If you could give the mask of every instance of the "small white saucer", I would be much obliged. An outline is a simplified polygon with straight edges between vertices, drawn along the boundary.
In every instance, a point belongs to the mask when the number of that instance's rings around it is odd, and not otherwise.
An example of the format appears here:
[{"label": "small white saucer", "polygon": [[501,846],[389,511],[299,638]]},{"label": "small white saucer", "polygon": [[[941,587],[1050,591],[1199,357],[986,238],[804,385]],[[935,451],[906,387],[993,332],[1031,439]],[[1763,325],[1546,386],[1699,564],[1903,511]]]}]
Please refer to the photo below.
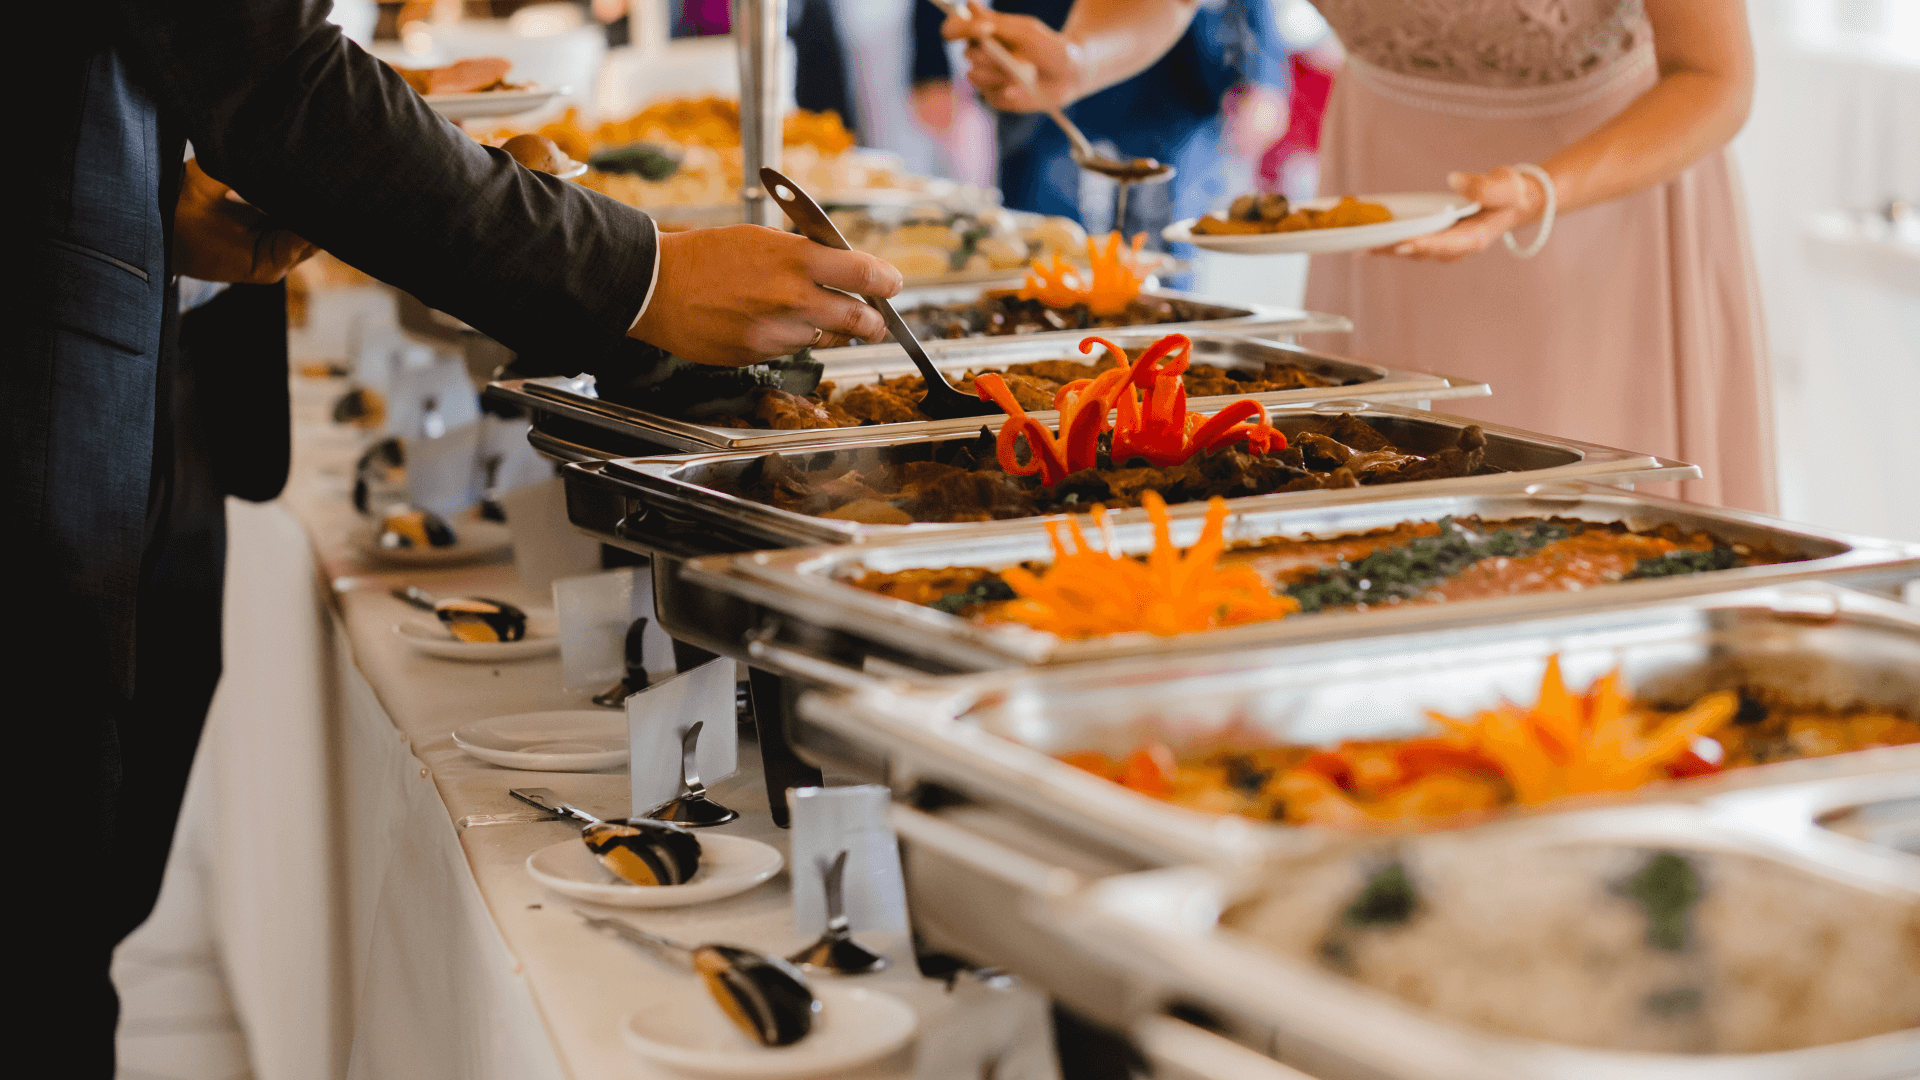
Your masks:
[{"label": "small white saucer", "polygon": [[529,616],[526,638],[511,642],[467,642],[456,638],[434,617],[423,615],[393,625],[394,634],[420,652],[439,658],[473,662],[493,662],[531,658],[548,655],[557,651],[560,644],[555,617],[550,613],[532,612]]},{"label": "small white saucer", "polygon": [[350,536],[352,547],[370,559],[392,565],[429,568],[459,565],[494,555],[510,547],[512,534],[505,525],[472,517],[465,517],[451,525],[457,538],[456,544],[441,548],[426,547],[384,548],[377,541],[377,524],[369,521],[356,526]]},{"label": "small white saucer", "polygon": [[555,772],[579,772],[594,771],[626,763],[629,757],[627,719],[623,712],[602,709],[513,714],[487,719],[453,730],[452,739],[462,750],[479,759],[505,768]]},{"label": "small white saucer", "polygon": [[576,899],[621,907],[669,907],[705,902],[739,894],[775,876],[785,864],[780,850],[759,841],[701,830],[698,837],[701,845],[700,865],[690,883],[676,886],[637,886],[620,881],[597,861],[582,841],[573,838],[536,851],[525,864],[532,877],[555,891]]},{"label": "small white saucer", "polygon": [[788,1047],[761,1047],[736,1028],[707,993],[685,984],[667,984],[647,1006],[627,1014],[621,1032],[629,1047],[645,1059],[691,1074],[728,1080],[790,1080],[836,1076],[894,1052],[910,1040],[918,1027],[914,1011],[898,998],[876,990],[812,982],[813,990],[822,1006],[807,1037]]}]

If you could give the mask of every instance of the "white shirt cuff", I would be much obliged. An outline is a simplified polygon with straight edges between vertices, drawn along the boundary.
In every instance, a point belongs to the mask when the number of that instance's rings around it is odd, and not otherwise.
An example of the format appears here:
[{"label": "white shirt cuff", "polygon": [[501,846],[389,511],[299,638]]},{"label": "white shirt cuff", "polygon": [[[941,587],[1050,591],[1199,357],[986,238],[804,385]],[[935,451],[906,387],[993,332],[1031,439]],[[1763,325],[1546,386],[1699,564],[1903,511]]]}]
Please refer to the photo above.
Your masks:
[{"label": "white shirt cuff", "polygon": [[648,308],[657,286],[661,260],[660,245],[660,236],[658,224],[649,217],[649,221],[654,231],[655,256],[648,288],[638,311],[628,329],[629,334],[636,327]]}]

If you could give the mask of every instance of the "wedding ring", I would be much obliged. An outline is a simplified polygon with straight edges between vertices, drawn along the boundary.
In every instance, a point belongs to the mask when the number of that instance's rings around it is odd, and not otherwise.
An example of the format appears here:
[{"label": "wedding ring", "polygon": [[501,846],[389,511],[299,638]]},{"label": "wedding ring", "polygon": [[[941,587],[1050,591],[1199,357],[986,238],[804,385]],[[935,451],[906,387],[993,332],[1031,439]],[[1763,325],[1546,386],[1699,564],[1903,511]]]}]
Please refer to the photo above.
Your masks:
[{"label": "wedding ring", "polygon": [[824,329],[816,327],[812,338],[808,343],[806,347],[811,348],[819,345],[824,336]]}]

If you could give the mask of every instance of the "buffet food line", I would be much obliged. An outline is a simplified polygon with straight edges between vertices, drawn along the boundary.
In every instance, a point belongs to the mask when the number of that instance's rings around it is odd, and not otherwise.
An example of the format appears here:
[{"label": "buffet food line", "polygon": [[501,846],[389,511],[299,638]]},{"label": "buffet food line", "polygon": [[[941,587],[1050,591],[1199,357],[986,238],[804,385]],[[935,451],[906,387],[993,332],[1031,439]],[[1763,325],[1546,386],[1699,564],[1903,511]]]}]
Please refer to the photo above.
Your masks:
[{"label": "buffet food line", "polygon": [[[1165,1076],[1428,1080],[1586,1076],[1900,1078],[1920,1063],[1920,613],[1897,597],[1920,576],[1920,548],[1640,494],[1633,485],[1699,476],[1689,463],[1446,415],[1446,401],[1500,388],[1299,347],[1296,335],[1347,329],[1344,318],[1160,290],[1136,237],[1051,237],[927,233],[932,279],[895,300],[894,338],[724,371],[673,360],[492,383],[485,394],[558,469],[569,527],[643,563],[647,615],[626,626],[626,677],[588,702],[561,669],[547,596],[518,582],[484,521],[387,504],[431,458],[442,404],[418,406],[426,439],[362,450],[366,389],[296,378],[296,478],[283,505],[236,516],[228,668],[186,821],[210,830],[222,887],[249,897],[221,933],[259,1056],[290,1076],[1052,1076],[1051,1000],[1079,1035]],[[842,245],[853,218],[829,219],[783,166],[776,88],[782,3],[741,3],[741,106],[666,110],[682,128],[722,128],[719,176],[740,182],[745,216]],[[1225,251],[1351,250],[1453,221],[1471,207],[1384,196],[1304,208],[1252,197],[1168,233]],[[646,634],[670,634],[681,688],[733,661],[749,669],[736,774],[703,786],[714,735],[731,748],[731,706],[641,746]],[[588,133],[571,119],[546,130],[556,166],[653,167],[619,125]],[[798,821],[806,802],[861,784],[883,802],[834,859]],[[905,909],[893,930],[836,920],[850,851],[854,908],[896,889]],[[291,986],[273,976],[286,944],[338,960],[334,984]],[[296,862],[224,822],[243,812],[329,858]],[[634,778],[672,758],[679,793],[656,806]],[[518,751],[480,738],[518,717]],[[327,589],[307,578],[309,537]]]}]

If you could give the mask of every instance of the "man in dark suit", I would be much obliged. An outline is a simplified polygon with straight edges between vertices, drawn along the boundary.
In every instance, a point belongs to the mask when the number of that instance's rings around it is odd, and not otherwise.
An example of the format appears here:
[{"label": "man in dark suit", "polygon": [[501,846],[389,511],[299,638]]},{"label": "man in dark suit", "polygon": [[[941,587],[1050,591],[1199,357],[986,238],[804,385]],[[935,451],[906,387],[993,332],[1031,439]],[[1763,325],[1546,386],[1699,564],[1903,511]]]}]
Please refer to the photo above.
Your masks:
[{"label": "man in dark suit", "polygon": [[[66,812],[60,829],[47,829],[35,866],[72,896],[48,897],[38,928],[63,955],[35,982],[28,1031],[59,1046],[55,1074],[110,1077],[116,1000],[106,974],[113,946],[150,911],[205,708],[217,681],[224,494],[271,495],[279,481],[248,467],[285,449],[252,449],[232,432],[266,412],[284,426],[285,390],[244,393],[246,376],[217,345],[179,343],[175,274],[230,281],[275,281],[309,241],[517,348],[598,358],[629,335],[701,363],[742,364],[844,336],[881,337],[878,314],[835,289],[892,296],[900,277],[882,261],[751,226],[661,235],[647,216],[576,186],[525,169],[436,116],[398,77],[326,23],[327,0],[109,0],[45,9],[51,26],[32,43],[41,88],[16,139],[15,171],[27,173],[24,309],[0,372],[10,544],[26,632],[9,656],[19,758]],[[211,183],[183,184],[186,141]],[[266,218],[252,219],[221,199],[229,183]],[[262,388],[285,379],[264,354]]]}]

